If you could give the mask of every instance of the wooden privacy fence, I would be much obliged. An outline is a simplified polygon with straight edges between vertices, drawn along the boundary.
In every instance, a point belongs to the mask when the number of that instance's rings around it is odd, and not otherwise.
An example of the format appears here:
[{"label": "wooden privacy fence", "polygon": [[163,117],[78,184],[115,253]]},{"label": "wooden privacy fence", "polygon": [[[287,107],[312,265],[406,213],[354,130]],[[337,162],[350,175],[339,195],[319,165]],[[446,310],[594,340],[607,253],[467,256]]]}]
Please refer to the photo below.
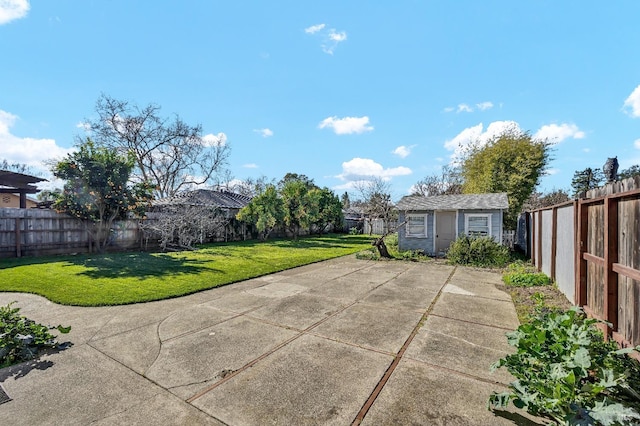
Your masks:
[{"label": "wooden privacy fence", "polygon": [[[76,253],[89,251],[89,237],[84,222],[70,216],[58,213],[52,210],[35,209],[0,208],[0,257],[17,257]],[[138,226],[138,220],[115,221],[110,237],[110,250],[125,250],[140,247],[142,243],[142,234]]]},{"label": "wooden privacy fence", "polygon": [[537,268],[554,279],[563,293],[577,305],[582,306],[589,315],[610,322],[608,333],[623,346],[640,345],[640,176],[613,183],[588,192],[586,196],[575,201],[531,212],[531,249],[532,259]]}]

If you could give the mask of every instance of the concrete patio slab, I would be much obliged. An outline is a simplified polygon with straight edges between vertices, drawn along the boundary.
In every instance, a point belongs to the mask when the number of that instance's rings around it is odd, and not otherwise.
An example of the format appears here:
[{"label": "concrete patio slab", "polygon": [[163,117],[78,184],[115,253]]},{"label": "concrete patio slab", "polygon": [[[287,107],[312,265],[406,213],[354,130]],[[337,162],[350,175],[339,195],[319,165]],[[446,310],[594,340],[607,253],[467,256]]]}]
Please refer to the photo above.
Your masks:
[{"label": "concrete patio slab", "polygon": [[361,298],[377,287],[383,284],[363,277],[351,276],[353,277],[344,277],[326,282],[309,290],[308,294],[327,297],[337,298],[343,301],[343,303],[347,303],[355,301]]},{"label": "concrete patio slab", "polygon": [[123,411],[105,418],[91,423],[96,426],[121,425],[134,426],[163,425],[169,424],[180,426],[191,426],[195,425],[212,426],[225,426],[224,424],[199,410],[191,405],[172,395],[164,394],[158,394],[150,399],[131,407]]},{"label": "concrete patio slab", "polygon": [[[401,288],[390,284],[376,289],[362,300],[368,304],[379,305],[393,308],[414,310],[422,313],[426,310],[438,293],[433,291],[411,288]],[[440,286],[444,285],[441,282]]]},{"label": "concrete patio slab", "polygon": [[403,359],[400,364],[363,421],[362,425],[403,425],[468,426],[507,425],[514,426],[514,419],[518,425],[538,425],[520,412],[506,412],[511,419],[494,415],[486,406],[489,397],[493,390],[500,392],[505,389],[498,385],[493,385],[444,370],[431,367],[412,360]]},{"label": "concrete patio slab", "polygon": [[230,425],[349,425],[393,358],[389,356],[307,335],[296,340],[249,370],[233,378],[222,386],[212,390],[193,402],[195,406]]},{"label": "concrete patio slab", "polygon": [[406,357],[466,374],[488,381],[498,381],[507,384],[515,379],[503,369],[490,373],[490,365],[508,354],[513,352],[512,347],[508,345],[504,329],[475,324],[433,316],[426,320],[424,325],[419,331],[406,353]]},{"label": "concrete patio slab", "polygon": [[226,372],[237,370],[252,360],[297,334],[296,332],[264,323],[244,317],[239,317],[195,333],[186,335],[163,343],[157,359],[147,371],[145,375],[155,382],[166,388],[182,387],[186,385],[196,384],[224,377]]},{"label": "concrete patio slab", "polygon": [[206,302],[187,309],[179,310],[174,312],[159,323],[157,327],[157,333],[161,342],[178,337],[187,333],[199,331],[213,326],[234,317],[239,314],[227,312],[210,305],[210,302]]},{"label": "concrete patio slab", "polygon": [[447,293],[460,294],[473,296],[477,296],[511,302],[511,296],[502,290],[496,287],[495,284],[491,284],[483,282],[473,282],[456,279],[454,284],[448,284],[443,291]]},{"label": "concrete patio slab", "polygon": [[0,381],[13,400],[0,406],[0,424],[22,425],[47,424],[51,425],[70,424],[82,425],[105,418],[116,412],[121,412],[144,403],[160,393],[160,388],[91,347],[84,345],[41,359],[41,362],[52,364],[41,370],[36,368],[21,377],[12,375],[12,371],[21,368],[16,366],[0,370]]},{"label": "concrete patio slab", "polygon": [[433,315],[475,323],[512,329],[517,328],[519,324],[513,303],[505,300],[498,300],[481,297],[466,295],[447,293],[443,293],[440,297],[439,303],[437,303],[432,312]]},{"label": "concrete patio slab", "polygon": [[[86,308],[55,305],[34,294],[0,293],[0,304],[17,300],[22,313],[42,323],[72,325],[71,333],[58,339],[72,341],[74,347],[0,371],[0,381],[12,400],[0,406],[0,424],[187,424],[192,425],[351,424],[364,404],[373,402],[364,424],[511,424],[527,420],[521,413],[507,413],[509,420],[486,411],[486,401],[491,390],[503,390],[508,377],[488,373],[488,366],[509,351],[503,332],[518,326],[512,302],[494,284],[499,283],[499,274],[433,262],[372,262],[346,256],[169,300],[125,306]],[[426,312],[427,318],[393,370],[393,359]],[[382,391],[376,401],[368,400],[379,383]],[[390,374],[389,382],[379,382],[387,370]]]},{"label": "concrete patio slab", "polygon": [[338,299],[331,298],[312,295],[313,294],[298,294],[290,297],[284,298],[261,308],[255,310],[248,314],[249,316],[270,321],[281,325],[285,327],[291,327],[299,330],[303,330],[317,322],[327,317],[342,308],[345,304]]},{"label": "concrete patio slab", "polygon": [[314,334],[368,348],[393,354],[397,353],[421,318],[422,314],[414,311],[401,310],[380,306],[357,303],[312,330]]}]

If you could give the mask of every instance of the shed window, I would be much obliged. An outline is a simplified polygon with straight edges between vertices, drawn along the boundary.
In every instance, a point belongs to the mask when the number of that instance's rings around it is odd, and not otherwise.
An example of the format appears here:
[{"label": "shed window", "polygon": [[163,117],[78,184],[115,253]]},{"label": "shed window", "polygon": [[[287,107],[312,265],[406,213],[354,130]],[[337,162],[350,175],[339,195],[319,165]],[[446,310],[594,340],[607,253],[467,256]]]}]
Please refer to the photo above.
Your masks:
[{"label": "shed window", "polygon": [[465,233],[470,236],[491,236],[491,214],[465,214]]},{"label": "shed window", "polygon": [[413,215],[407,215],[406,220],[406,236],[408,237],[427,238],[427,214]]}]

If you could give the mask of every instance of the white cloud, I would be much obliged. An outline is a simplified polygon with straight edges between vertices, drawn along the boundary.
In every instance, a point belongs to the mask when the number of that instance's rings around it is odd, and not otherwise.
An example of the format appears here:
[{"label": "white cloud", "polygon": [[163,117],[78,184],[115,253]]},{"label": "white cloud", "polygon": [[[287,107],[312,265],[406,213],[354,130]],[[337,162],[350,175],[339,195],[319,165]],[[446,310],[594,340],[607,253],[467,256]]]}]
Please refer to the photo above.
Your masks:
[{"label": "white cloud", "polygon": [[321,24],[313,25],[304,29],[305,33],[312,34],[316,33],[316,32],[320,31],[325,28],[326,24],[322,23]]},{"label": "white cloud", "polygon": [[484,111],[493,108],[493,103],[489,101],[484,101],[486,102],[483,102],[476,104],[476,106],[479,110]]},{"label": "white cloud", "polygon": [[0,0],[0,25],[8,23],[11,21],[22,18],[26,16],[30,8],[29,2],[26,0]]},{"label": "white cloud", "polygon": [[378,178],[389,180],[393,177],[398,176],[403,176],[412,174],[412,170],[406,167],[385,168],[380,164],[370,159],[356,157],[349,161],[342,163],[342,174],[335,176],[344,181],[351,182],[366,181]]},{"label": "white cloud", "polygon": [[549,168],[551,169],[547,169],[543,172],[548,175],[555,175],[559,173],[560,171],[559,169],[553,168]]},{"label": "white cloud", "polygon": [[346,40],[347,39],[347,35],[345,31],[338,32],[337,33],[335,29],[330,29],[328,35],[329,39],[335,42],[341,42]]},{"label": "white cloud", "polygon": [[202,140],[205,146],[212,147],[217,147],[226,145],[227,139],[226,134],[221,132],[216,135],[212,134],[203,135]]},{"label": "white cloud", "polygon": [[460,160],[462,156],[465,152],[472,144],[477,143],[481,146],[485,144],[493,138],[507,131],[518,133],[524,133],[520,128],[518,123],[513,121],[497,121],[489,124],[485,131],[482,123],[472,127],[466,128],[452,139],[446,141],[444,147],[448,150],[453,152],[451,158],[454,163]]},{"label": "white cloud", "polygon": [[355,133],[359,134],[371,131],[375,128],[369,124],[369,116],[357,117],[349,117],[339,118],[336,116],[325,118],[318,126],[320,129],[329,128],[333,129],[335,133],[339,135],[346,134],[351,134]]},{"label": "white cloud", "polygon": [[640,86],[639,84],[624,102],[623,110],[630,116],[635,118],[640,117]]},{"label": "white cloud", "polygon": [[543,140],[547,140],[552,143],[559,143],[568,138],[579,139],[583,139],[585,135],[584,131],[582,131],[574,124],[563,123],[559,125],[556,124],[544,125],[532,136],[536,139]]},{"label": "white cloud", "polygon": [[73,148],[64,148],[60,146],[52,139],[38,139],[27,137],[21,137],[11,134],[10,129],[18,118],[17,116],[0,109],[0,158],[5,159],[10,163],[16,163],[25,164],[37,174],[51,182],[38,184],[39,188],[52,188],[55,186],[62,187],[61,181],[54,180],[51,174],[48,165],[44,163],[55,159],[61,159],[74,150]]},{"label": "white cloud", "polygon": [[411,148],[412,150],[413,146],[409,146],[409,147],[402,145],[403,146],[398,146],[394,151],[393,149],[392,153],[402,158],[406,158],[411,152]]},{"label": "white cloud", "polygon": [[640,139],[636,139],[634,142],[634,146],[636,149],[640,149]]},{"label": "white cloud", "polygon": [[330,29],[325,37],[325,42],[321,46],[323,51],[328,54],[333,55],[334,52],[338,44],[346,40],[347,39],[347,35],[345,31],[338,32],[334,29]]},{"label": "white cloud", "polygon": [[456,110],[455,109],[454,107],[445,107],[443,111],[446,113],[452,112]]},{"label": "white cloud", "polygon": [[254,129],[253,131],[260,134],[261,136],[265,138],[270,137],[274,135],[274,133],[271,129],[267,128],[263,128],[261,129]]},{"label": "white cloud", "polygon": [[332,56],[338,44],[347,40],[347,33],[344,31],[338,31],[333,28],[326,29],[326,24],[322,23],[305,28],[305,33],[313,35],[318,35],[322,40],[321,47],[324,52]]},{"label": "white cloud", "polygon": [[589,148],[583,148],[583,149],[582,151],[586,153],[588,153],[592,150]]},{"label": "white cloud", "polygon": [[463,112],[471,112],[474,110],[468,105],[463,103],[458,105],[457,110],[458,113]]},{"label": "white cloud", "polygon": [[259,167],[258,166],[258,165],[254,163],[247,163],[249,164],[245,164],[241,167],[248,168],[254,169]]}]

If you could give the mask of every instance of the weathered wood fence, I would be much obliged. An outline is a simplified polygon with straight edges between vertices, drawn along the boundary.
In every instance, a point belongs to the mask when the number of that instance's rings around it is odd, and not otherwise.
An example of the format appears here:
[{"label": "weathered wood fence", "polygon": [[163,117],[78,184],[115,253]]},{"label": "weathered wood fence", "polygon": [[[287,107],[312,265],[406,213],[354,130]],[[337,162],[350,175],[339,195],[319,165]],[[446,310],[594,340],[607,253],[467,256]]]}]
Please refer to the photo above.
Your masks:
[{"label": "weathered wood fence", "polygon": [[[50,255],[88,252],[90,241],[84,222],[67,215],[44,209],[30,209],[0,208],[0,258],[11,257]],[[126,250],[140,247],[143,242],[142,233],[138,226],[138,220],[128,220],[115,222],[111,232],[108,250]]]},{"label": "weathered wood fence", "polygon": [[589,315],[606,321],[611,324],[607,331],[617,341],[624,346],[640,344],[640,176],[613,183],[586,193],[585,197],[566,203],[531,212],[531,255],[534,265],[553,279],[564,294],[577,305],[582,306]]}]

